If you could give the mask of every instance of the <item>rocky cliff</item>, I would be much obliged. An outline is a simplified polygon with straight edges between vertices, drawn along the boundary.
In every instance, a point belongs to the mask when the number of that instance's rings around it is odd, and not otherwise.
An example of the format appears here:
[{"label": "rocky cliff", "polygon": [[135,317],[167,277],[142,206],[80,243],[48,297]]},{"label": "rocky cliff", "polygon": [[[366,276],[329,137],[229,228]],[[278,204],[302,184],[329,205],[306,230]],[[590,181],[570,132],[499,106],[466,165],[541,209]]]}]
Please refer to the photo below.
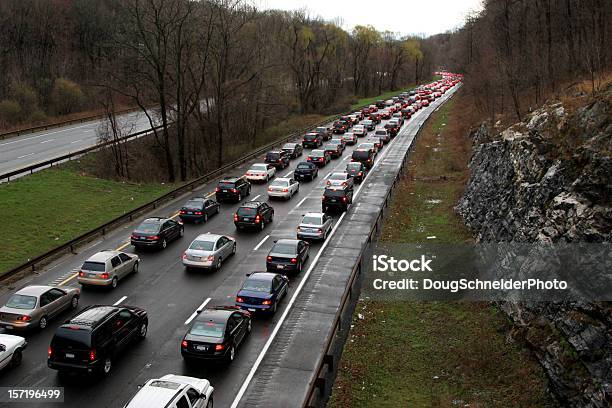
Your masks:
[{"label": "rocky cliff", "polygon": [[[612,205],[610,201],[612,189],[612,85],[595,98],[582,94],[573,95],[572,106],[579,105],[571,108],[559,102],[551,102],[531,114],[522,122],[503,130],[484,124],[472,132],[474,153],[470,163],[470,181],[456,209],[480,241],[551,242],[612,242]],[[608,302],[584,304],[543,303],[532,305],[505,303],[500,306],[515,323],[513,335],[526,341],[549,377],[551,389],[562,405],[576,407],[608,407],[612,405],[611,377],[612,373],[612,308]]]}]

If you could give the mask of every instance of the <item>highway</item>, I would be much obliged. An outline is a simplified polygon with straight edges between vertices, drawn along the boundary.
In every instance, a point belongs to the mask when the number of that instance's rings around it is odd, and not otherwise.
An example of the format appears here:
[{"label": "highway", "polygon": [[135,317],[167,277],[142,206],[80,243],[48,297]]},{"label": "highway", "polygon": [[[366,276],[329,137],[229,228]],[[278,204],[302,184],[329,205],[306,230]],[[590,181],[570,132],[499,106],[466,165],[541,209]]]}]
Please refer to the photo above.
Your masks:
[{"label": "highway", "polygon": [[[115,291],[83,289],[79,309],[92,304],[122,304],[142,307],[149,312],[149,328],[146,340],[129,348],[116,359],[111,376],[101,379],[74,376],[60,379],[56,372],[48,368],[46,362],[47,348],[56,328],[74,312],[69,312],[52,321],[44,331],[26,334],[29,343],[20,366],[0,373],[0,386],[37,387],[65,387],[65,403],[23,404],[23,406],[100,407],[122,407],[146,380],[170,373],[186,375],[209,379],[215,388],[215,407],[229,407],[241,389],[289,301],[285,300],[274,317],[255,317],[252,333],[237,351],[236,358],[229,366],[187,366],[180,356],[180,342],[188,326],[189,319],[201,305],[233,305],[235,295],[249,272],[265,269],[265,258],[274,241],[281,238],[295,238],[295,229],[303,214],[310,211],[320,212],[325,180],[333,171],[343,171],[354,147],[348,146],[343,155],[320,170],[318,178],[311,182],[303,182],[297,195],[288,201],[270,201],[275,211],[274,222],[261,232],[237,232],[231,218],[239,204],[222,204],[221,212],[202,225],[185,224],[185,237],[171,243],[162,251],[138,251],[142,259],[139,272],[121,281]],[[95,242],[77,255],[66,257],[49,266],[45,271],[27,278],[0,294],[0,302],[5,303],[12,292],[26,284],[47,284],[76,285],[75,272],[84,260],[99,250],[113,248],[134,252],[134,248],[129,245],[129,236],[134,227],[145,217],[141,218],[107,235],[103,241]],[[236,255],[225,261],[221,270],[214,272],[185,272],[179,256],[196,236],[207,231],[236,237],[238,248]],[[212,194],[216,185],[216,180],[146,215],[177,216],[179,208],[189,197]],[[244,200],[267,200],[266,184],[253,184],[251,195]],[[401,139],[400,134],[379,153],[376,162],[380,163]],[[322,243],[312,243],[310,251],[310,259],[304,270],[311,267],[322,247]],[[304,272],[291,279],[288,300],[306,274]],[[74,127],[72,131],[65,131],[61,138],[76,138],[87,127]],[[243,175],[253,162],[263,162],[261,158],[234,169],[233,175]],[[277,174],[286,175],[309,153],[307,148],[302,159],[292,160],[291,166]],[[416,115],[421,118],[430,115],[438,104],[420,110]],[[417,131],[412,119],[405,123],[402,132],[408,128]],[[23,144],[41,144],[42,137]],[[377,164],[373,171],[384,171],[384,166]],[[360,189],[368,189],[367,178]],[[353,205],[360,203],[358,195]],[[19,403],[6,406],[19,407]]]}]

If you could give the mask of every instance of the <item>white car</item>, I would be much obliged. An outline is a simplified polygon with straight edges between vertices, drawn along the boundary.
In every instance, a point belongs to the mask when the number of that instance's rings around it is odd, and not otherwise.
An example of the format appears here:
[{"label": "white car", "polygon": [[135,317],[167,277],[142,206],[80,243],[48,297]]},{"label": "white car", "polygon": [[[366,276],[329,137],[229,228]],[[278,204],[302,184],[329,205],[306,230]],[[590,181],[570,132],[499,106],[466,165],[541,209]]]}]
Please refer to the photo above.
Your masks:
[{"label": "white car", "polygon": [[258,163],[252,165],[250,169],[246,172],[246,176],[247,180],[251,181],[255,181],[266,182],[273,178],[276,172],[276,168],[270,164],[262,163]]},{"label": "white car", "polygon": [[336,172],[331,174],[327,181],[327,186],[339,186],[353,188],[354,186],[354,180],[352,176],[345,172]]},{"label": "white car", "polygon": [[21,363],[23,350],[27,347],[27,341],[23,337],[5,334],[0,334],[0,370],[10,366],[17,366]]},{"label": "white car", "polygon": [[123,408],[184,408],[213,408],[213,393],[214,389],[206,379],[169,374],[157,379],[152,379],[147,381],[127,404]]},{"label": "white car", "polygon": [[352,132],[352,133],[358,137],[362,137],[366,135],[367,135],[367,131],[364,125],[357,125],[353,127]]},{"label": "white car", "polygon": [[347,132],[342,135],[342,140],[348,145],[353,145],[357,143],[357,136],[353,133],[355,132]]},{"label": "white car", "polygon": [[299,182],[291,178],[277,178],[269,185],[268,190],[268,196],[271,198],[283,198],[289,200],[293,195],[298,193],[299,189]]}]

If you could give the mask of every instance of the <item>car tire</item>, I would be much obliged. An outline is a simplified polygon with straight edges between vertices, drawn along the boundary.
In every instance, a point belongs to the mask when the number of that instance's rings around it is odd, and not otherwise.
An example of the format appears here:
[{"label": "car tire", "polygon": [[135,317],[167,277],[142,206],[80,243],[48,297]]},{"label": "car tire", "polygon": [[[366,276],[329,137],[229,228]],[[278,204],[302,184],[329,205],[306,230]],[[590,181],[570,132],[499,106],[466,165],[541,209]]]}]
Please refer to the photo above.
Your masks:
[{"label": "car tire", "polygon": [[139,266],[139,262],[135,262],[132,270],[132,273],[138,273]]},{"label": "car tire", "polygon": [[71,300],[71,308],[74,309],[72,310],[77,309],[79,301],[79,297],[78,296],[74,296]]},{"label": "car tire", "polygon": [[111,285],[110,285],[112,289],[115,289],[117,287],[118,283],[118,279],[115,275],[115,277],[113,277],[111,281]]},{"label": "car tire", "polygon": [[100,374],[104,377],[108,376],[111,372],[112,371],[113,361],[111,357],[107,356],[104,360],[99,370]]},{"label": "car tire", "polygon": [[164,249],[167,247],[167,243],[166,239],[163,239],[161,244],[161,248]]},{"label": "car tire", "polygon": [[263,231],[265,227],[265,222],[263,219],[260,225],[260,230]]},{"label": "car tire", "polygon": [[301,261],[299,261],[297,267],[297,272],[299,273],[303,272],[302,271],[303,266]]},{"label": "car tire", "polygon": [[47,316],[42,316],[39,321],[39,322],[38,326],[40,330],[44,330],[47,326],[48,325],[48,321]]},{"label": "car tire", "polygon": [[148,326],[145,322],[141,323],[138,334],[138,338],[141,340],[145,338],[147,334],[148,330]]},{"label": "car tire", "polygon": [[214,403],[212,394],[209,398],[208,402],[206,406],[206,408],[214,408]]},{"label": "car tire", "polygon": [[22,353],[21,349],[17,348],[13,353],[13,356],[12,356],[10,365],[13,367],[16,367],[20,365],[22,360]]},{"label": "car tire", "polygon": [[233,256],[236,252],[237,248],[237,244],[234,242],[232,249],[232,254]]},{"label": "car tire", "polygon": [[238,196],[237,199],[239,203],[242,199],[242,194],[240,193],[238,193]]},{"label": "car tire", "polygon": [[234,345],[232,345],[229,350],[227,358],[227,362],[230,363],[234,360],[235,356],[235,349]]},{"label": "car tire", "polygon": [[252,327],[252,320],[249,318],[247,326],[247,334],[251,333]]},{"label": "car tire", "polygon": [[274,306],[273,304],[272,310],[271,308],[270,311],[271,315],[272,315],[276,314],[278,302],[274,302]]},{"label": "car tire", "polygon": [[208,222],[208,215],[206,212],[203,217],[203,222],[206,223]]},{"label": "car tire", "polygon": [[214,269],[217,271],[219,271],[221,269],[222,265],[222,261],[223,261],[221,257],[219,257],[216,264]]},{"label": "car tire", "polygon": [[220,212],[220,205],[217,205],[216,210],[216,214],[219,214]]},{"label": "car tire", "polygon": [[179,238],[182,238],[184,235],[184,227],[182,227],[181,229],[180,227]]}]

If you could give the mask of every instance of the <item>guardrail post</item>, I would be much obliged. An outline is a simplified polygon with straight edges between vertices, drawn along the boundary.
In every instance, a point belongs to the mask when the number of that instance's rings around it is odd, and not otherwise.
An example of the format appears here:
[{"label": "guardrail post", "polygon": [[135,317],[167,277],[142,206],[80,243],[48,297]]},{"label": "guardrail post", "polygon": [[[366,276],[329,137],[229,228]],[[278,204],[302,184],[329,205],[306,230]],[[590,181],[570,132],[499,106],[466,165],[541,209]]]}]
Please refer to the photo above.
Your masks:
[{"label": "guardrail post", "polygon": [[327,354],[323,357],[323,363],[328,365],[328,372],[332,372],[333,371],[334,361],[333,355]]}]

